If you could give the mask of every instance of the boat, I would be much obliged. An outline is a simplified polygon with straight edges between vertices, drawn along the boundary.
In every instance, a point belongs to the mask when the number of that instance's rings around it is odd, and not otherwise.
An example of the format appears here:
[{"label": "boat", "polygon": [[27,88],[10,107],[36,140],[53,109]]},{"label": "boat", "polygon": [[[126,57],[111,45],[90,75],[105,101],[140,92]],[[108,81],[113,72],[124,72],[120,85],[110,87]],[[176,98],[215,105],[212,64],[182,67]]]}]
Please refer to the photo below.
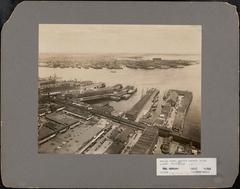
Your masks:
[{"label": "boat", "polygon": [[102,67],[97,65],[92,65],[91,68],[96,69],[102,69]]},{"label": "boat", "polygon": [[152,70],[156,68],[152,66],[148,66],[150,67],[144,67],[144,69],[148,70]]},{"label": "boat", "polygon": [[127,65],[125,66],[131,69],[138,69],[138,67],[133,65]]},{"label": "boat", "polygon": [[127,100],[132,96],[130,94],[126,94],[121,97],[125,100]]},{"label": "boat", "polygon": [[114,96],[110,96],[110,99],[116,101],[120,101],[122,99],[120,97]]},{"label": "boat", "polygon": [[181,65],[177,65],[179,66],[176,66],[176,68],[183,68],[185,67]]},{"label": "boat", "polygon": [[137,88],[133,88],[133,89],[128,90],[127,94],[128,92],[128,94],[132,94],[136,92],[137,90]]}]

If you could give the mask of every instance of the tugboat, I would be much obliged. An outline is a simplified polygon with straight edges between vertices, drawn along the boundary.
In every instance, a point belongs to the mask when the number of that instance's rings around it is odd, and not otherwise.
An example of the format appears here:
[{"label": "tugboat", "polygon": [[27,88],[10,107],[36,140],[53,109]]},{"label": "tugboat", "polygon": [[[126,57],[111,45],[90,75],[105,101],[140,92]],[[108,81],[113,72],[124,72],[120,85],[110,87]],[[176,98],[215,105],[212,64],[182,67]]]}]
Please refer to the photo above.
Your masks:
[{"label": "tugboat", "polygon": [[132,86],[131,89],[129,89],[127,93],[130,94],[132,94],[136,92],[137,90],[137,88]]},{"label": "tugboat", "polygon": [[133,65],[128,65],[130,64],[127,65],[125,66],[131,69],[138,69],[138,67]]}]

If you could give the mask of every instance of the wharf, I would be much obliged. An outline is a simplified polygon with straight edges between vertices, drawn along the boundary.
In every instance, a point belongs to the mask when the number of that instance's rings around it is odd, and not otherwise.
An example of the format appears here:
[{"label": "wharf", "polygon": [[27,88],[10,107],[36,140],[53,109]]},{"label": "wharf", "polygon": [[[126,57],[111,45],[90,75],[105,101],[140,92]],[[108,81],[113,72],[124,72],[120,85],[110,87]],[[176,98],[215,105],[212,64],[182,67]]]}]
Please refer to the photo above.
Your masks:
[{"label": "wharf", "polygon": [[172,129],[177,132],[181,132],[183,131],[186,115],[187,113],[193,98],[192,92],[184,91],[175,90],[181,98],[177,111],[173,124]]},{"label": "wharf", "polygon": [[153,89],[148,90],[146,94],[133,106],[130,110],[126,112],[126,117],[130,120],[135,121],[138,115],[141,111],[145,105],[151,98],[152,96],[156,96],[159,92],[157,89],[151,88]]}]

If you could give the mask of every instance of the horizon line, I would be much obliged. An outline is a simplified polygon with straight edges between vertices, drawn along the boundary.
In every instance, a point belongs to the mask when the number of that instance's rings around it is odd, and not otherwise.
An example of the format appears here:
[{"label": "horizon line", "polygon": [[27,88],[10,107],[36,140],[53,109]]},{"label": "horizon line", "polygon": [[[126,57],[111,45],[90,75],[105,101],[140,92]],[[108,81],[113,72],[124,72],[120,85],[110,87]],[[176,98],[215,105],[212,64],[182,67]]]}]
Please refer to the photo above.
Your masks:
[{"label": "horizon line", "polygon": [[171,55],[169,54],[174,55],[201,55],[201,53],[156,53],[150,52],[146,53],[142,53],[134,52],[136,53],[131,52],[133,53],[123,52],[115,52],[103,53],[95,52],[97,53],[92,53],[88,52],[90,53],[74,52],[40,52],[37,54],[70,54],[68,55],[73,54],[100,54],[98,55],[103,54],[158,54],[167,55],[167,54]]}]

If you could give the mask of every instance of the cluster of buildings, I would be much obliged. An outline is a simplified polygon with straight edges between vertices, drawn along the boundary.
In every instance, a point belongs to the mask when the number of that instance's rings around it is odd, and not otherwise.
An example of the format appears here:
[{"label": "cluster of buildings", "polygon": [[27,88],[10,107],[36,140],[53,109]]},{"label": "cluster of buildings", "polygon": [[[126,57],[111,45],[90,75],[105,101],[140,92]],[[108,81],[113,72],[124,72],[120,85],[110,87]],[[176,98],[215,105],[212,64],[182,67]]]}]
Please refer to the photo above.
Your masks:
[{"label": "cluster of buildings", "polygon": [[38,130],[38,143],[41,144],[51,139],[57,135],[57,134],[65,132],[69,129],[75,127],[80,124],[80,121],[77,119],[63,112],[55,112],[53,113],[48,114],[43,118],[39,118],[41,119],[40,124]]},{"label": "cluster of buildings", "polygon": [[64,58],[59,59],[56,57],[50,57],[46,59],[40,60],[41,64],[38,65],[41,66],[53,68],[67,68],[90,69],[88,68],[97,69],[104,69],[102,68],[111,69],[123,69],[123,67],[126,67],[132,69],[144,69],[148,70],[155,69],[181,68],[185,67],[183,66],[188,66],[193,64],[197,62],[193,61],[185,60],[165,60],[161,58],[143,59],[144,58],[140,56],[138,57],[130,57],[123,59],[118,59],[113,57],[109,59],[107,59],[103,57],[96,59],[90,59],[85,61],[81,61],[77,58],[66,57]]},{"label": "cluster of buildings", "polygon": [[137,142],[133,147],[130,152],[130,154],[151,154],[158,140],[159,135],[158,130],[158,128],[153,126],[154,127],[147,127],[143,132],[143,133]]},{"label": "cluster of buildings", "polygon": [[188,91],[173,90],[169,90],[163,97],[163,101],[161,105],[161,112],[158,119],[157,118],[154,124],[154,125],[158,125],[157,126],[170,128],[174,131],[178,133],[182,133],[184,125],[185,118],[188,111],[188,109],[192,101],[192,93]]},{"label": "cluster of buildings", "polygon": [[[161,153],[169,153],[173,150],[172,142],[188,144],[191,142],[188,138],[183,138],[180,134],[180,129],[183,130],[184,120],[192,99],[192,92],[174,90],[170,90],[164,95],[163,99],[159,99],[160,90],[153,88],[149,89],[133,107],[130,107],[129,111],[124,112],[120,112],[114,109],[108,102],[113,101],[128,100],[138,90],[133,86],[122,86],[120,83],[113,86],[107,86],[103,83],[94,83],[90,81],[59,81],[55,78],[50,78],[47,80],[41,80],[39,87],[39,107],[38,130],[38,137],[39,151],[44,152],[88,154],[118,154],[122,153],[133,154],[153,154],[157,149],[161,149]],[[177,145],[176,150],[174,146],[174,151],[180,153],[186,153],[186,149],[183,150],[180,145]],[[190,144],[190,150],[194,145],[197,150],[197,142]],[[148,107],[149,111],[142,115],[142,111]],[[166,126],[166,124],[171,125],[171,127]]]},{"label": "cluster of buildings", "polygon": [[86,81],[69,80],[67,81],[59,81],[56,76],[50,76],[49,78],[45,79],[40,79],[38,88],[40,93],[42,94],[49,93],[60,92],[79,89],[82,88],[91,89],[95,89],[105,87],[105,83],[102,82],[98,83],[94,83],[91,81],[86,80]]}]

